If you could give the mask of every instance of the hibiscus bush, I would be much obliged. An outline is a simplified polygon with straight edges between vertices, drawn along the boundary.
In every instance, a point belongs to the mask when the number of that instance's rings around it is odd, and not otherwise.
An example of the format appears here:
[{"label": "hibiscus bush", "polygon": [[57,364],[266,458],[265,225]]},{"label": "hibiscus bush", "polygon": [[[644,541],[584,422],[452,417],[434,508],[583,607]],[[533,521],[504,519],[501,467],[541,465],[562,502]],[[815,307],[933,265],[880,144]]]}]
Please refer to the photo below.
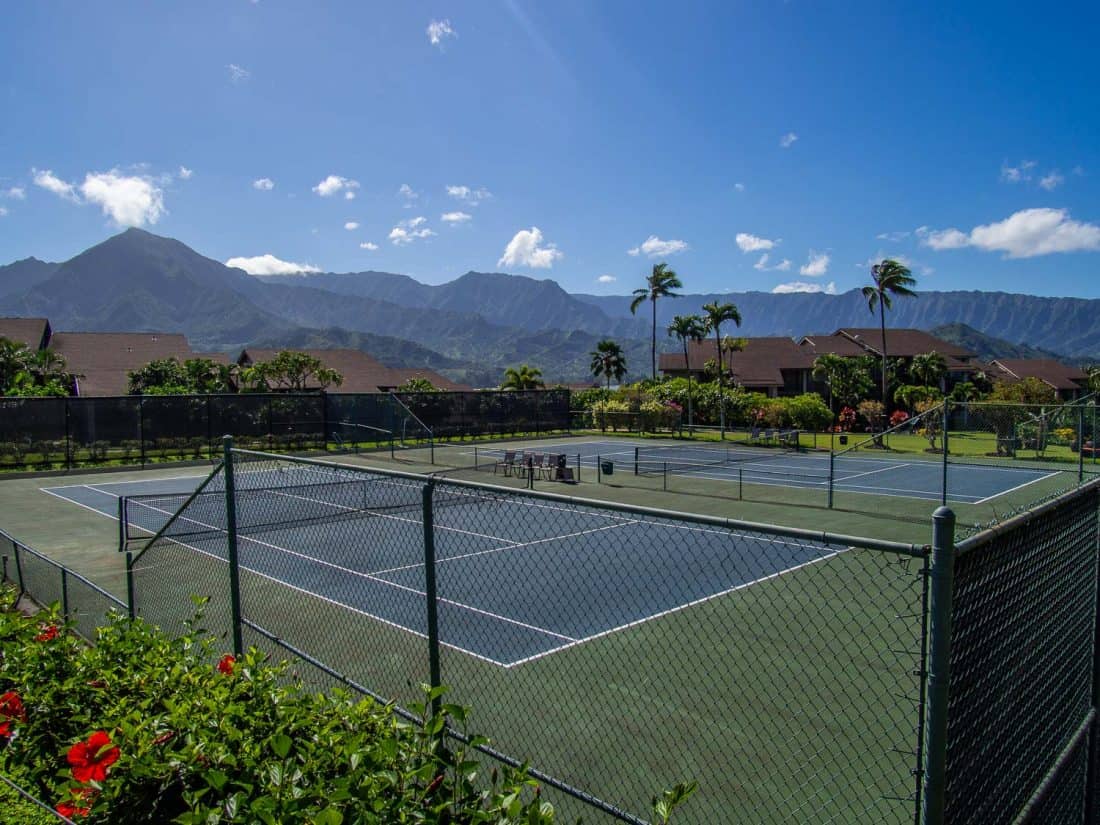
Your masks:
[{"label": "hibiscus bush", "polygon": [[[463,707],[442,704],[440,716],[423,710],[423,724],[405,722],[389,707],[338,690],[326,695],[308,693],[293,685],[284,666],[269,665],[256,650],[239,658],[217,654],[216,642],[196,628],[178,639],[169,639],[143,623],[118,617],[101,629],[92,647],[68,632],[54,611],[31,619],[6,610],[0,614],[0,770],[66,816],[83,823],[303,823],[337,825],[344,823],[553,822],[553,811],[523,771],[502,768],[483,778],[470,748],[440,735],[445,715],[462,726],[468,715]],[[426,693],[426,704],[440,695]]]},{"label": "hibiscus bush", "polygon": [[[444,699],[444,689],[426,692],[418,724],[400,718],[393,708],[340,690],[314,695],[295,685],[285,664],[273,665],[254,649],[238,659],[227,653],[193,620],[184,635],[172,639],[138,620],[116,617],[100,630],[92,646],[70,633],[54,608],[29,618],[12,610],[13,594],[0,590],[0,772],[78,823],[217,825],[224,823],[343,825],[353,823],[523,823],[545,825],[554,821],[554,812],[524,770],[495,766],[486,776],[473,748],[487,740],[467,734],[469,745],[442,735],[445,719],[465,733],[468,709],[443,703],[436,714],[430,708]],[[695,788],[681,784],[654,802],[660,822]],[[29,814],[20,821],[39,821]]]}]

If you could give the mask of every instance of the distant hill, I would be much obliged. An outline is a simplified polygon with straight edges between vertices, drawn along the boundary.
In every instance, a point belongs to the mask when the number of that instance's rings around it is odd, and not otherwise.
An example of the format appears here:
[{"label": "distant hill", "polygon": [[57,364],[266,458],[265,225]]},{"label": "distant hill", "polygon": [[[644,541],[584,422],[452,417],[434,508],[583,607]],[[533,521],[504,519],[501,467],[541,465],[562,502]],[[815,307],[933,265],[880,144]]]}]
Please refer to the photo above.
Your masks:
[{"label": "distant hill", "polygon": [[1059,353],[1039,347],[1034,347],[1023,344],[1014,344],[1008,341],[982,333],[965,324],[959,323],[940,325],[929,331],[937,337],[963,347],[977,354],[979,359],[987,362],[996,359],[1051,359],[1074,365],[1078,359],[1069,358]]},{"label": "distant hill", "polygon": [[[569,295],[553,280],[494,273],[469,272],[446,285],[424,285],[405,275],[384,272],[328,273],[257,277],[204,256],[177,241],[132,228],[57,265],[30,258],[0,268],[0,315],[48,316],[55,330],[184,332],[197,349],[231,351],[248,345],[361,347],[393,366],[426,366],[472,384],[496,384],[505,367],[528,363],[541,369],[548,380],[589,380],[590,353],[601,338],[611,337],[623,346],[630,369],[627,381],[648,374],[650,319],[647,306],[635,316],[629,312],[630,296]],[[933,330],[988,357],[1052,356],[1079,361],[1100,359],[1100,300],[1049,298],[1003,293],[922,291],[917,298],[895,300],[889,325]],[[858,289],[839,295],[746,293],[690,294],[658,301],[658,349],[676,351],[680,344],[664,333],[673,315],[699,313],[703,303],[716,300],[736,302],[745,321],[736,333],[747,336],[797,336],[831,332],[841,326],[873,326],[875,321]]]},{"label": "distant hill", "polygon": [[46,262],[31,257],[0,267],[0,297],[22,293],[37,284],[50,278],[61,264]]}]

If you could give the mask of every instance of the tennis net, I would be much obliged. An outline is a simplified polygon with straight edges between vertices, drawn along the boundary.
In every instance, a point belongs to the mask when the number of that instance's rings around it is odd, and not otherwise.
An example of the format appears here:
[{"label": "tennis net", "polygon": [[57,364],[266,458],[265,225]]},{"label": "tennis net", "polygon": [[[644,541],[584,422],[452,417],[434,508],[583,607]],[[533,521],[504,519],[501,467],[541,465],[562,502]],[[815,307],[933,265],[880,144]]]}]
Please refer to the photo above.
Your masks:
[{"label": "tennis net", "polygon": [[[422,485],[410,480],[367,478],[307,482],[237,489],[235,495],[237,531],[244,534],[275,528],[289,529],[314,523],[383,516],[406,512],[419,514],[423,506]],[[169,531],[174,538],[226,531],[228,522],[225,490],[205,490],[196,494],[184,493],[133,495],[122,499],[122,549],[132,541],[145,540],[157,533],[179,512]],[[449,492],[434,496],[432,507],[469,506],[484,507],[495,502],[493,496],[469,492]]]},{"label": "tennis net", "polygon": [[697,445],[669,445],[639,446],[635,448],[635,474],[642,475],[669,472],[688,472],[710,466],[774,459],[800,450],[797,431],[791,435],[786,434],[773,446],[734,444],[710,447]]}]

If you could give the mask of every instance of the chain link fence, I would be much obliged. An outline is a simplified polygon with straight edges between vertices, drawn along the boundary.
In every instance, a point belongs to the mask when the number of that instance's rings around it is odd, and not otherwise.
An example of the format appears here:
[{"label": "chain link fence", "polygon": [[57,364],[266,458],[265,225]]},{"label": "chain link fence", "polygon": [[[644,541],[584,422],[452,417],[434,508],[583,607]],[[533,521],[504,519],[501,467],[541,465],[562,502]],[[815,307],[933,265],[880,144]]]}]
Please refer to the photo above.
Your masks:
[{"label": "chain link fence", "polygon": [[[422,699],[421,684],[449,684],[448,700],[475,707],[474,729],[491,737],[490,756],[513,763],[527,759],[565,820],[644,822],[653,793],[679,780],[697,780],[701,790],[677,815],[681,822],[1093,823],[1100,784],[1100,738],[1097,734],[1100,538],[1100,478],[955,545],[952,511],[937,511],[933,546],[913,546],[582,500],[551,494],[234,449],[189,496],[134,496],[124,505],[130,541],[155,533],[129,561],[130,610],[173,633],[194,613],[193,595],[208,599],[204,623],[234,650],[250,644],[292,662],[293,674],[318,690],[343,685],[404,707]],[[89,638],[97,616],[124,603],[5,536],[15,556],[4,569],[38,599],[59,600]]]}]

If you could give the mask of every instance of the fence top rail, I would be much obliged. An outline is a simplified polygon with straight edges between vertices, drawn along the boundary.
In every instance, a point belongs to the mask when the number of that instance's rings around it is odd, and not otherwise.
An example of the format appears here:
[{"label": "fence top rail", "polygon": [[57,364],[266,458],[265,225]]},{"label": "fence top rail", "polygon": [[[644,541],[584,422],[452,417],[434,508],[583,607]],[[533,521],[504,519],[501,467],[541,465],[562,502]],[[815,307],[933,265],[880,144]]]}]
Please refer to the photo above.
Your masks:
[{"label": "fence top rail", "polygon": [[294,463],[414,480],[424,483],[477,490],[500,496],[545,501],[637,515],[674,520],[715,527],[761,533],[805,540],[833,546],[856,547],[922,558],[930,554],[930,545],[922,545],[797,528],[676,511],[526,489],[520,489],[467,480],[444,478],[428,475],[330,461],[233,448],[233,453],[262,459],[286,461]]},{"label": "fence top rail", "polygon": [[64,571],[66,575],[77,580],[121,608],[126,608],[128,604],[93,582],[86,577],[50,558],[13,537],[4,530],[0,529],[0,539],[8,541],[20,552],[27,553],[42,562],[60,571]]},{"label": "fence top rail", "polygon": [[1001,534],[1014,530],[1058,507],[1066,502],[1100,488],[1100,476],[1047,501],[998,523],[990,525],[979,532],[955,544],[955,555],[960,555],[983,546]]}]

